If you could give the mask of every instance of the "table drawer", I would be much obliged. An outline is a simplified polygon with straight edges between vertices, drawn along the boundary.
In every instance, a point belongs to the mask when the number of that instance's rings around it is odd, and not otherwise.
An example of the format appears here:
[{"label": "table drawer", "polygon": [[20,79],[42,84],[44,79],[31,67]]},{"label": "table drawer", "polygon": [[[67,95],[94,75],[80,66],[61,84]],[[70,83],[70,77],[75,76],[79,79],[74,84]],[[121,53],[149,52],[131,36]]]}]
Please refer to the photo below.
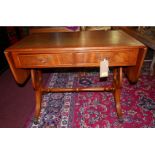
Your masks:
[{"label": "table drawer", "polygon": [[138,52],[138,49],[126,50],[118,51],[120,50],[110,51],[106,51],[100,52],[96,51],[80,52],[73,52],[53,53],[39,53],[41,54],[35,53],[25,53],[27,54],[14,53],[13,55],[15,62],[16,67],[21,68],[40,68],[59,67],[91,67],[99,66],[101,59],[102,61],[105,57],[106,58],[109,60],[109,66],[131,66],[136,64]]}]

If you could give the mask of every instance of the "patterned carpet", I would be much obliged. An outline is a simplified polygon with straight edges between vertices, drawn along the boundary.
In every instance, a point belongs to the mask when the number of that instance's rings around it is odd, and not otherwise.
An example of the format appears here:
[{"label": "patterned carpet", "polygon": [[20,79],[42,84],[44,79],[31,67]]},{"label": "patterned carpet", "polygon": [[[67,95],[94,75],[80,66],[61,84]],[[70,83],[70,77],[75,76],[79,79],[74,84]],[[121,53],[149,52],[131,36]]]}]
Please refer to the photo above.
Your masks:
[{"label": "patterned carpet", "polygon": [[[91,92],[69,93],[49,93],[43,96],[41,115],[40,114],[39,124],[35,125],[32,120],[28,123],[27,127],[38,128],[48,128],[52,127],[63,128],[140,128],[155,127],[155,78],[151,76],[144,70],[142,75],[141,75],[137,84],[131,85],[125,77],[123,77],[123,86],[121,94],[121,103],[123,114],[123,121],[119,121],[116,112],[115,104],[113,94],[110,92]],[[77,87],[99,86],[110,85],[112,80],[112,72],[109,76],[106,81],[100,79],[98,71],[94,70],[93,71],[83,72],[69,72],[51,73],[51,74],[47,83],[48,87]]]}]

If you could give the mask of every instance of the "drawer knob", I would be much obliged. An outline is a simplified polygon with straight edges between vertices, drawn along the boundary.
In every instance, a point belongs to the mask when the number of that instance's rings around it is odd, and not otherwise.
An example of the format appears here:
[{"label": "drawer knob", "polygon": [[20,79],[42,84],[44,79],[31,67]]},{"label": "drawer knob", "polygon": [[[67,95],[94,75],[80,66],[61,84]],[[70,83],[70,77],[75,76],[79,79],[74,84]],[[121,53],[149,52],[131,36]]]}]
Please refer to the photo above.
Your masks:
[{"label": "drawer knob", "polygon": [[46,58],[39,58],[39,61],[42,63],[46,63],[48,59]]}]

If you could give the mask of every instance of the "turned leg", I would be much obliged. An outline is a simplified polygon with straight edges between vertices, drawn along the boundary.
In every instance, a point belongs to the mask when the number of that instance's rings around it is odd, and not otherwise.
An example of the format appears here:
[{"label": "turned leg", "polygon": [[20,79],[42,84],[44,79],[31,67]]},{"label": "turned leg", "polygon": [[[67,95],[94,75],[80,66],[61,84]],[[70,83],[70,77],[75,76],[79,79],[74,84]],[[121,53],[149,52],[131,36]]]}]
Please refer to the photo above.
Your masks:
[{"label": "turned leg", "polygon": [[121,90],[122,82],[122,67],[118,67],[120,68],[114,68],[114,80],[113,84],[115,89],[114,92],[114,96],[116,105],[116,109],[118,117],[121,118],[122,116],[121,106],[120,101]]},{"label": "turned leg", "polygon": [[35,109],[34,123],[36,124],[38,121],[39,116],[40,114],[41,106],[42,94],[41,90],[42,78],[42,74],[40,70],[38,70],[32,69],[31,72],[32,83],[35,93],[36,102]]}]

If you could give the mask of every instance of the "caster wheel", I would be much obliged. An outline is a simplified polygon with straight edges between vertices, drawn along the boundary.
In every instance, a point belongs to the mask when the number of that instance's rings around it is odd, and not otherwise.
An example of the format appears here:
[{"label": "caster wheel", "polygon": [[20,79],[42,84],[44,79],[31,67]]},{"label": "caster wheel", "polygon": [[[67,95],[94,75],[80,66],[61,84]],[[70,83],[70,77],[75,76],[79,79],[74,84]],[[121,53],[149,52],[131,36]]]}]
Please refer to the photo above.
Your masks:
[{"label": "caster wheel", "polygon": [[119,123],[123,123],[124,121],[125,120],[121,117],[119,118],[118,119]]},{"label": "caster wheel", "polygon": [[37,118],[34,118],[33,121],[33,122],[36,126],[39,122]]}]

